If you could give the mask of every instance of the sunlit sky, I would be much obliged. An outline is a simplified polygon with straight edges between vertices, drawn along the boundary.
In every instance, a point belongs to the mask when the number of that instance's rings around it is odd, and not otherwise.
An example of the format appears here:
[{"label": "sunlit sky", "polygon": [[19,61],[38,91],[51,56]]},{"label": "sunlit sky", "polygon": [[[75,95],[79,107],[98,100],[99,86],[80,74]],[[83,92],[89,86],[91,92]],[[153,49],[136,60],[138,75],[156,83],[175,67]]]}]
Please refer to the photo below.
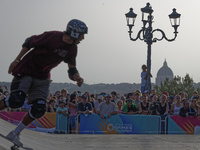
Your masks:
[{"label": "sunlit sky", "polygon": [[[68,22],[72,19],[79,19],[85,22],[90,30],[78,47],[77,67],[86,84],[107,83],[120,83],[124,82],[131,83],[141,83],[141,66],[147,62],[147,46],[144,41],[138,40],[134,42],[129,40],[128,31],[125,15],[131,6],[137,15],[133,32],[134,38],[142,26],[141,17],[142,19],[141,10],[149,1],[154,11],[153,14],[154,18],[153,29],[160,28],[165,32],[168,38],[174,38],[173,34],[174,30],[171,26],[168,16],[172,11],[173,7],[177,9],[177,12],[181,14],[181,24],[178,30],[178,36],[174,42],[168,42],[163,40],[153,44],[152,47],[151,64],[152,82],[155,82],[155,78],[159,69],[163,66],[163,62],[166,60],[169,67],[173,70],[174,74],[183,77],[188,73],[193,78],[194,82],[200,82],[200,71],[199,67],[200,61],[199,36],[200,19],[200,12],[199,8],[200,4],[200,0],[167,0],[163,1],[153,0],[145,1],[147,0],[57,0],[0,0],[0,68],[1,70],[0,81],[10,82],[12,79],[12,75],[8,74],[7,71],[10,64],[16,57],[21,50],[21,46],[25,39],[30,36],[36,34],[40,34],[44,32],[53,30],[64,31]],[[67,64],[61,63],[58,67],[53,69],[51,72],[53,82],[73,82],[68,79],[67,70]],[[154,37],[160,37],[160,34],[155,34]]]}]

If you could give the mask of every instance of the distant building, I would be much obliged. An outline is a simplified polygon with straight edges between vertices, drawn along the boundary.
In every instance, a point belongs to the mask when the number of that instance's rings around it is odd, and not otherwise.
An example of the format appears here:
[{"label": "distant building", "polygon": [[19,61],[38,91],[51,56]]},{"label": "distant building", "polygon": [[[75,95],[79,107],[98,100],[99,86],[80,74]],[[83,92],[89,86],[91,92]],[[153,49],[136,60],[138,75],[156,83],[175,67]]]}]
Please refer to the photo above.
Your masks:
[{"label": "distant building", "polygon": [[174,77],[173,72],[168,66],[166,60],[165,60],[162,67],[158,70],[156,80],[156,85],[160,85],[162,81],[162,84],[166,79],[167,78],[168,78],[170,82],[173,78]]}]

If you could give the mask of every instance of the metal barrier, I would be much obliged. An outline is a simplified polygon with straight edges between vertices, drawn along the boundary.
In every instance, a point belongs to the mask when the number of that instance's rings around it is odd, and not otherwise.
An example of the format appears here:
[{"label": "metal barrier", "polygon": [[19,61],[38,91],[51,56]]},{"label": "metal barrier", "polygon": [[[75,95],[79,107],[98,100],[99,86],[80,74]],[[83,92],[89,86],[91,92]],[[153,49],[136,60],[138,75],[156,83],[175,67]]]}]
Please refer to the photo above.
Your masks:
[{"label": "metal barrier", "polygon": [[69,124],[68,121],[69,123],[68,119],[68,115],[66,116],[65,116],[62,114],[56,114],[56,132],[60,133],[64,133],[65,134],[69,133],[69,129],[68,131],[69,127],[68,129]]},{"label": "metal barrier", "polygon": [[[200,134],[200,116],[196,117],[190,116],[191,117],[171,116],[165,116],[165,115],[153,117],[154,116],[142,115],[115,115],[110,118],[102,119],[101,119],[99,115],[95,114],[94,114],[86,116],[82,115],[77,115],[76,120],[76,133],[85,134]],[[80,116],[80,122],[78,119]],[[146,121],[145,123],[145,119],[147,119]]]}]

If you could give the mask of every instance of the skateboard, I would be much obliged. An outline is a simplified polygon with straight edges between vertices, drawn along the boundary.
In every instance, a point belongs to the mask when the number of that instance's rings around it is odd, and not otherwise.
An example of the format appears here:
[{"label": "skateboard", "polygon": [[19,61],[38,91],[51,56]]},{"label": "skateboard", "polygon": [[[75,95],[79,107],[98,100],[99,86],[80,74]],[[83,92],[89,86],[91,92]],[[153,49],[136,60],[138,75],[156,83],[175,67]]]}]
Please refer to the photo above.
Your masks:
[{"label": "skateboard", "polygon": [[33,149],[22,146],[23,147],[19,146],[7,138],[6,139],[6,135],[5,137],[4,135],[0,133],[0,137],[4,138],[5,139],[13,144],[14,145],[9,148],[12,150],[19,150],[19,148],[21,148],[25,150],[33,150]]}]

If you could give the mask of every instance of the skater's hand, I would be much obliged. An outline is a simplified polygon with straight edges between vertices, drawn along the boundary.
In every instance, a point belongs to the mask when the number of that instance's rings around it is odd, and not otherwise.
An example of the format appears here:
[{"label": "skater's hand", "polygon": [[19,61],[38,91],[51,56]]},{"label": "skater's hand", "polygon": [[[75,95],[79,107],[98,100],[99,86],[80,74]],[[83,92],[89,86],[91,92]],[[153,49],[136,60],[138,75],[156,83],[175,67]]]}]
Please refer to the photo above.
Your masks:
[{"label": "skater's hand", "polygon": [[83,80],[80,76],[77,81],[77,85],[80,87],[83,83]]},{"label": "skater's hand", "polygon": [[83,83],[83,78],[80,77],[78,73],[77,73],[75,74],[74,74],[73,78],[76,82],[77,80],[77,85],[80,87]]},{"label": "skater's hand", "polygon": [[12,72],[12,71],[19,62],[15,60],[10,64],[8,72],[10,75]]}]

